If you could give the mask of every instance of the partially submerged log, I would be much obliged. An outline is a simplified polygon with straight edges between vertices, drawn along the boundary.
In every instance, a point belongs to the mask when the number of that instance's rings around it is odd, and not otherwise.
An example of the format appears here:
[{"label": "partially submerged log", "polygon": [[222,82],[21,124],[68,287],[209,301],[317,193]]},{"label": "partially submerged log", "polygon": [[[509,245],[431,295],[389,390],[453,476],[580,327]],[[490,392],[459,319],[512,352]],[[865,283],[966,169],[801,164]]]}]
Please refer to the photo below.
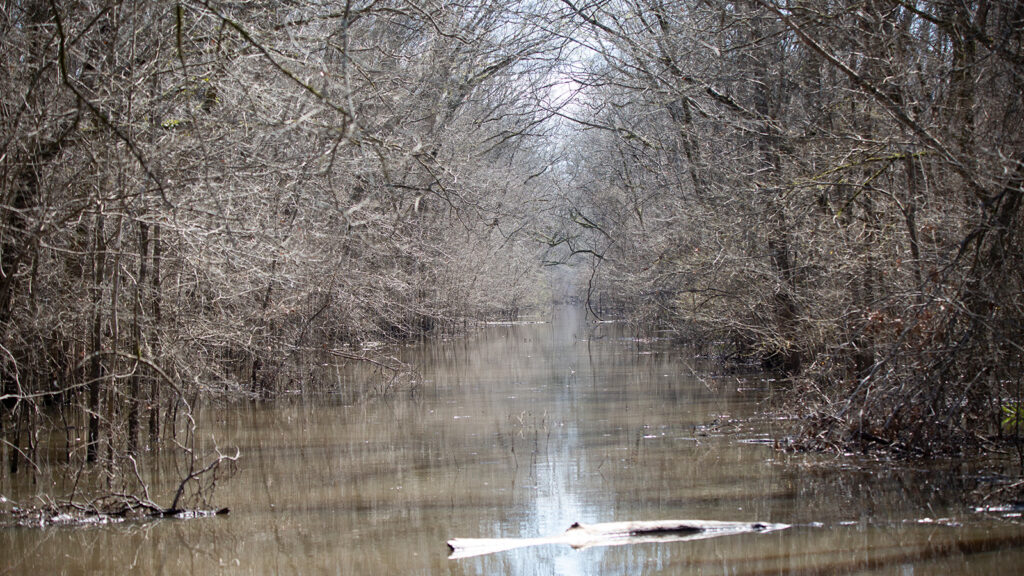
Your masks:
[{"label": "partially submerged log", "polygon": [[129,521],[138,521],[142,522],[155,519],[171,518],[185,520],[225,515],[230,512],[229,508],[210,510],[161,508],[154,506],[144,506],[136,505],[132,507],[104,508],[88,507],[72,504],[62,504],[27,508],[14,506],[8,511],[0,511],[0,528],[15,526],[22,527],[75,526],[114,524]]},{"label": "partially submerged log", "polygon": [[552,544],[565,544],[577,549],[599,546],[612,546],[656,542],[675,542],[754,532],[766,532],[789,528],[787,524],[781,524],[691,520],[664,520],[658,521],[616,522],[593,524],[575,523],[562,534],[539,538],[456,538],[446,542],[451,550],[450,559],[466,558],[525,547]]}]

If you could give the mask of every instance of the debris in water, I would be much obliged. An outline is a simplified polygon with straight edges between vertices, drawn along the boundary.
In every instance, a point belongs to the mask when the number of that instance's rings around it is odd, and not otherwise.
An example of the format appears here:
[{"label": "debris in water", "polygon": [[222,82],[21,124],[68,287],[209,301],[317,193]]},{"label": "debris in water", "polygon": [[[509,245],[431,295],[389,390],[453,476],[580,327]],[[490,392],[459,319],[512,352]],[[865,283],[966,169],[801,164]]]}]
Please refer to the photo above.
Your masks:
[{"label": "debris in water", "polygon": [[755,532],[766,532],[790,528],[787,524],[733,522],[692,520],[666,520],[660,521],[617,522],[593,524],[574,523],[570,528],[560,535],[536,538],[456,538],[446,542],[451,550],[450,559],[458,559],[478,556],[525,547],[552,544],[565,544],[577,549],[599,546],[615,546],[631,544],[659,542],[676,542],[703,539],[721,536]]}]

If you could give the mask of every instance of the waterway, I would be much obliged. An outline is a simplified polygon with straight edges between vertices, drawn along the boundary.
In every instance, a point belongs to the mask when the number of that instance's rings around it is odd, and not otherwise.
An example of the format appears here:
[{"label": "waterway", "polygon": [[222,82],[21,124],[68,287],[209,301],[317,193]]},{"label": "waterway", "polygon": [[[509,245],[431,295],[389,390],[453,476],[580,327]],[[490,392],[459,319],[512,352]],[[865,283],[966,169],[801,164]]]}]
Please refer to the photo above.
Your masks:
[{"label": "waterway", "polygon": [[[636,338],[625,324],[584,322],[576,312],[561,310],[543,323],[487,326],[470,337],[433,341],[400,350],[403,359],[419,367],[415,382],[376,396],[357,396],[349,390],[254,403],[204,403],[198,420],[205,443],[241,453],[236,475],[218,485],[214,504],[232,509],[227,516],[89,526],[20,527],[0,529],[0,574],[731,574],[1002,574],[1024,565],[1024,528],[1016,514],[981,511],[973,488],[992,466],[951,461],[906,464],[776,450],[776,440],[787,433],[789,422],[771,417],[767,401],[786,389],[762,373],[736,373],[663,340]],[[551,536],[575,523],[688,519],[789,523],[790,529],[689,541],[575,549],[562,545],[530,547],[460,560],[448,559],[447,539]]]}]

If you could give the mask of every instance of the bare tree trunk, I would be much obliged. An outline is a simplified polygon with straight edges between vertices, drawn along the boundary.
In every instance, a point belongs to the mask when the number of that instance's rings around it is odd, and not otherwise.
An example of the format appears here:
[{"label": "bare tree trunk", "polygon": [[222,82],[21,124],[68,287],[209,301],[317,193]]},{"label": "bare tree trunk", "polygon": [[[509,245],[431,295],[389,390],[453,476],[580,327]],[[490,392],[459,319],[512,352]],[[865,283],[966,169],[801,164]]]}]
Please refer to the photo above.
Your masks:
[{"label": "bare tree trunk", "polygon": [[[695,195],[699,198],[705,196],[707,186],[700,174],[700,144],[697,134],[697,129],[694,124],[690,97],[684,94],[675,101],[669,104],[667,108],[672,119],[680,127],[684,156],[687,162],[687,169]],[[657,44],[661,61],[666,67],[670,78],[681,88],[689,83],[684,73],[668,45],[674,33],[670,24],[670,18],[662,2],[656,2],[652,7],[661,35]]]},{"label": "bare tree trunk", "polygon": [[782,199],[782,188],[778,186],[782,161],[779,151],[780,138],[773,113],[775,106],[768,88],[774,84],[769,68],[777,57],[781,58],[764,39],[769,34],[764,17],[753,15],[748,34],[753,41],[767,44],[748,56],[747,64],[755,82],[753,102],[759,125],[758,149],[760,156],[762,174],[760,178],[766,211],[767,252],[772,266],[781,281],[773,294],[775,318],[781,342],[772,353],[771,364],[792,375],[800,371],[803,361],[801,351],[789,343],[800,341],[793,336],[797,330],[798,305],[794,296],[796,292],[796,276],[785,205]]},{"label": "bare tree trunk", "polygon": [[973,18],[967,3],[960,5],[951,2],[945,9],[947,18],[944,28],[952,44],[951,90],[952,94],[950,125],[955,127],[954,140],[961,161],[972,174],[977,168],[975,149],[975,68],[977,57],[977,43],[975,37],[975,29],[984,29],[984,20],[987,14],[987,0],[981,0]]},{"label": "bare tree trunk", "polygon": [[138,223],[138,244],[139,264],[133,310],[133,316],[132,339],[136,361],[130,381],[129,391],[128,438],[128,454],[137,454],[139,435],[139,421],[141,381],[144,369],[142,364],[143,356],[142,328],[144,308],[145,292],[148,288],[147,283],[147,277],[148,269],[147,265],[149,237],[149,225],[141,219]]},{"label": "bare tree trunk", "polygon": [[121,292],[121,263],[123,220],[123,210],[116,216],[112,246],[106,246],[105,250],[112,253],[110,265],[111,286],[109,324],[109,350],[105,350],[104,354],[110,357],[106,368],[110,378],[105,388],[105,417],[108,438],[106,443],[108,458],[112,461],[116,452],[115,445],[122,431],[120,427],[120,417],[121,405],[117,397],[119,385],[117,381],[120,365],[120,316],[119,303]]},{"label": "bare tree trunk", "polygon": [[[155,361],[159,361],[160,349],[161,312],[161,227],[159,223],[153,225],[152,240],[152,266],[151,291],[152,321],[151,354]],[[151,445],[155,445],[159,437],[160,419],[160,379],[154,376],[151,381],[149,404],[149,433]],[[146,256],[144,251],[140,250],[143,260]]]},{"label": "bare tree trunk", "polygon": [[267,318],[273,292],[273,274],[277,268],[277,263],[275,259],[271,264],[271,277],[268,281],[261,304],[259,326],[258,332],[262,338],[258,343],[262,344],[255,350],[252,365],[251,383],[254,390],[264,393],[268,391],[270,384],[270,377],[266,372],[266,361],[270,359],[260,356],[264,349],[268,350],[271,345],[271,336],[273,329],[272,323]]},{"label": "bare tree trunk", "polygon": [[907,191],[903,206],[904,221],[906,226],[912,258],[912,262],[915,285],[915,289],[918,293],[917,300],[919,304],[923,301],[923,292],[924,280],[922,259],[916,219],[917,197],[921,193],[920,186],[924,176],[920,166],[920,162],[915,153],[908,151],[904,153],[904,167]]},{"label": "bare tree trunk", "polygon": [[90,337],[90,366],[88,378],[88,417],[87,462],[97,461],[100,438],[100,421],[101,399],[103,391],[102,336],[102,300],[105,259],[104,232],[104,218],[101,204],[97,206],[94,222],[94,242],[92,260],[92,323]]}]

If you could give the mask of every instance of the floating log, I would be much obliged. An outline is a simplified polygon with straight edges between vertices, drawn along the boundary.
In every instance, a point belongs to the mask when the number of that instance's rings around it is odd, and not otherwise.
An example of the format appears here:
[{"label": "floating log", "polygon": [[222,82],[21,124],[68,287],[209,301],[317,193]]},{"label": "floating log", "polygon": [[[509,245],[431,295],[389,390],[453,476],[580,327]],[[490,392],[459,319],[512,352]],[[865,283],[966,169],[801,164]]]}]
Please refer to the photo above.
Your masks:
[{"label": "floating log", "polygon": [[455,538],[447,542],[451,552],[449,559],[467,558],[525,547],[554,544],[568,545],[575,549],[599,546],[612,546],[656,542],[674,542],[694,540],[744,533],[773,531],[788,528],[787,524],[780,524],[693,520],[663,520],[652,521],[615,522],[592,524],[575,523],[563,533],[555,536],[534,538]]}]

